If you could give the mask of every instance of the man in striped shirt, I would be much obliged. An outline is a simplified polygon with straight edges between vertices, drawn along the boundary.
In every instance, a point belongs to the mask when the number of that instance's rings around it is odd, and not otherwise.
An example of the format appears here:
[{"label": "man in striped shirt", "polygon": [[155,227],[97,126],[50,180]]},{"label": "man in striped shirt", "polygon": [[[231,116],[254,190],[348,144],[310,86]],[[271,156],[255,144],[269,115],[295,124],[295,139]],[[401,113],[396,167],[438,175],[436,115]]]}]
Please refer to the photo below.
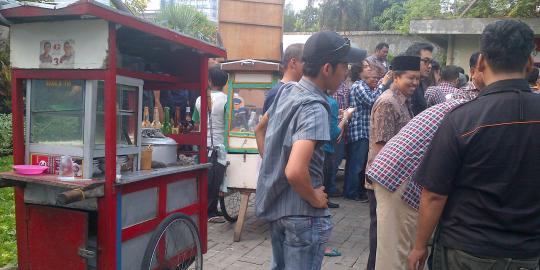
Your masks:
[{"label": "man in striped shirt", "polygon": [[256,215],[270,223],[273,257],[271,269],[308,269],[317,270],[321,268],[325,246],[328,241],[332,227],[332,222],[327,206],[328,201],[323,184],[323,168],[324,154],[322,146],[330,140],[329,107],[325,96],[325,91],[335,92],[347,75],[347,63],[361,61],[366,55],[365,51],[351,47],[350,41],[331,31],[324,31],[313,34],[306,42],[303,53],[304,69],[304,77],[296,84],[288,84],[283,91],[279,91],[274,102],[267,112],[269,120],[265,134],[257,133],[258,140],[264,143],[264,153],[257,186],[256,201]]}]

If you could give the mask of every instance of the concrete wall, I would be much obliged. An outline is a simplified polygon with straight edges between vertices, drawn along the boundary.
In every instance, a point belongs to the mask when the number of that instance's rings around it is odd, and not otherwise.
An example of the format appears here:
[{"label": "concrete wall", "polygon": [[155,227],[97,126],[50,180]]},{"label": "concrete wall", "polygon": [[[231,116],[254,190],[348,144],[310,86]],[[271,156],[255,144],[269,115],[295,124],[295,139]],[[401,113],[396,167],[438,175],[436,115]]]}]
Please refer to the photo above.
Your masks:
[{"label": "concrete wall", "polygon": [[419,34],[472,34],[481,35],[486,25],[496,21],[508,19],[518,19],[528,24],[535,33],[540,33],[540,18],[461,18],[457,19],[449,19],[427,20],[412,20],[410,23],[410,33]]},{"label": "concrete wall", "polygon": [[[454,56],[454,64],[463,68],[468,72],[469,64],[469,59],[473,52],[477,52],[479,49],[480,35],[455,35]],[[451,61],[447,61],[448,64]]]},{"label": "concrete wall", "polygon": [[[444,52],[446,48],[442,48],[436,44],[420,36],[414,35],[404,35],[397,32],[387,31],[356,31],[352,32],[341,32],[340,34],[350,39],[353,44],[368,51],[368,55],[370,55],[374,52],[376,45],[380,42],[385,42],[389,44],[390,48],[389,54],[396,56],[402,53],[411,45],[416,42],[428,42],[434,45],[436,57],[438,60],[442,56],[441,51]],[[304,43],[312,33],[284,33],[283,42],[283,47],[284,49],[289,45],[295,43]]]}]

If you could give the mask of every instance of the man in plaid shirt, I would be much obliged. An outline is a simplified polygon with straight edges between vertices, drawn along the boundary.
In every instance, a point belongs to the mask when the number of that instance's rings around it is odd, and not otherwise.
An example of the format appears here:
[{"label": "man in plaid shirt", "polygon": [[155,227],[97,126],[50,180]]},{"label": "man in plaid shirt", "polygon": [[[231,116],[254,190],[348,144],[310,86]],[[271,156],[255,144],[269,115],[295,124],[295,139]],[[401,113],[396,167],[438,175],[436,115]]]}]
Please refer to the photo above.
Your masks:
[{"label": "man in plaid shirt", "polygon": [[372,106],[376,100],[382,93],[382,87],[371,89],[364,80],[358,80],[352,85],[351,90],[349,104],[350,107],[356,108],[355,114],[354,112],[349,124],[347,143],[348,162],[345,173],[344,194],[345,198],[359,201],[366,202],[367,198],[365,192],[359,193],[363,189],[364,172],[369,146],[369,136],[370,118]]},{"label": "man in plaid shirt", "polygon": [[[391,226],[390,230],[398,234],[398,238],[406,240],[406,244],[409,249],[414,245],[414,234],[416,230],[416,221],[422,187],[412,180],[412,178],[420,164],[439,126],[447,113],[456,107],[475,98],[479,91],[469,91],[470,95],[432,106],[414,118],[391,139],[378,154],[367,170],[366,177],[392,192],[394,203],[400,207],[389,208],[392,212],[385,214],[397,217],[398,222],[379,224],[379,226]],[[473,77],[473,84],[484,87],[481,73],[476,72]],[[399,254],[403,263],[401,268],[395,269],[402,269],[406,262],[407,254]]]},{"label": "man in plaid shirt", "polygon": [[458,82],[459,78],[459,70],[457,66],[450,65],[443,68],[441,72],[441,82],[436,86],[432,86],[428,87],[425,93],[425,97],[426,101],[428,107],[444,102],[451,98],[452,95],[460,91],[456,86]]}]

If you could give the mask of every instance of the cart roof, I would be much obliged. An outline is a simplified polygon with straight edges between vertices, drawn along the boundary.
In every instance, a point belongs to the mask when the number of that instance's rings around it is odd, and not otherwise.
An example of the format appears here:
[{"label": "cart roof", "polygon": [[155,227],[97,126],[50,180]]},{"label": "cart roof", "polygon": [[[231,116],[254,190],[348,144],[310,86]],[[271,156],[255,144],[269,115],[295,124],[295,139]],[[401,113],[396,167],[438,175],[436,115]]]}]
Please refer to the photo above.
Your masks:
[{"label": "cart roof", "polygon": [[153,36],[158,39],[174,44],[193,49],[199,53],[207,55],[209,57],[226,57],[226,53],[225,49],[212,44],[183,34],[155,24],[147,20],[107,6],[92,0],[81,0],[73,3],[56,5],[26,2],[15,2],[2,6],[0,12],[3,16],[14,24],[25,23],[55,21],[68,20],[101,19],[125,26],[145,35]]}]

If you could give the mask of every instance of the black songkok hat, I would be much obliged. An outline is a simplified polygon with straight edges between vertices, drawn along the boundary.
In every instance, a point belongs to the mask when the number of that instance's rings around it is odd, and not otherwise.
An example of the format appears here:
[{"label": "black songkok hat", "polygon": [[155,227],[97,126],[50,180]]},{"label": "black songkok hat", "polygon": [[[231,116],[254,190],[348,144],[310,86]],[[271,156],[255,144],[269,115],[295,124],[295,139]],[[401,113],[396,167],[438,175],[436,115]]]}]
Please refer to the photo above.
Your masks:
[{"label": "black songkok hat", "polygon": [[417,56],[397,56],[392,60],[391,65],[391,69],[395,71],[419,71],[420,69],[420,64],[421,58]]}]

